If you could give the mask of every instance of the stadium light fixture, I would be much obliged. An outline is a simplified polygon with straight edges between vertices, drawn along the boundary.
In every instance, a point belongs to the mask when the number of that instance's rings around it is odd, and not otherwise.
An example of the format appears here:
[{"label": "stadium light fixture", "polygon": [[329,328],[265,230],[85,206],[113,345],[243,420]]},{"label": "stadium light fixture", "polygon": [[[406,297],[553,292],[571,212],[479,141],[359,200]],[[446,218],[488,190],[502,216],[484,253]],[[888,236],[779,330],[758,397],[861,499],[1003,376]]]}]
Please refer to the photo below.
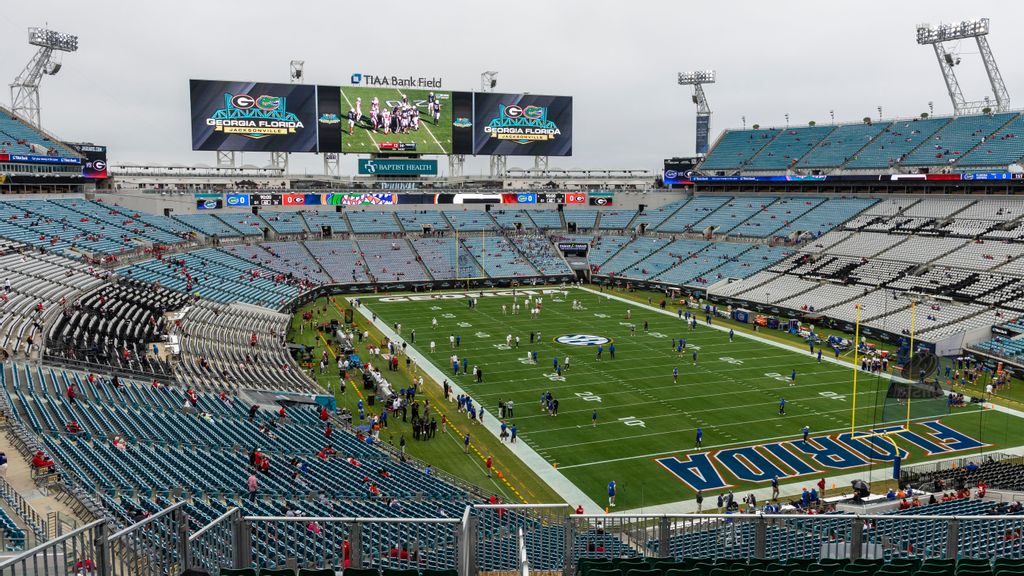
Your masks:
[{"label": "stadium light fixture", "polygon": [[497,84],[496,76],[500,72],[496,71],[486,71],[480,74],[481,80],[481,92],[493,92]]},{"label": "stadium light fixture", "polygon": [[304,60],[290,60],[289,69],[290,80],[293,82],[299,82],[303,79],[304,73]]},{"label": "stadium light fixture", "polygon": [[710,122],[711,111],[703,89],[703,84],[711,84],[716,82],[716,72],[712,70],[677,72],[677,84],[682,85],[693,86],[692,102],[697,106],[696,124],[695,153],[702,155],[707,154],[709,145]]},{"label": "stadium light fixture", "polygon": [[[919,24],[916,29],[916,37],[918,45],[932,45],[956,115],[978,113],[989,107],[995,112],[1004,112],[1010,110],[1010,97],[987,40],[990,27],[988,17],[975,20],[967,20],[951,24],[944,24],[934,27],[929,24]],[[995,101],[995,105],[982,101],[966,101],[954,70],[955,66],[961,64],[961,59],[955,49],[948,53],[944,43],[973,39],[977,43],[978,51],[983,63]]]},{"label": "stadium light fixture", "polygon": [[989,34],[989,18],[983,18],[976,20],[969,20],[954,24],[945,24],[933,27],[928,23],[917,25],[917,43],[923,45],[932,44],[983,36]]},{"label": "stadium light fixture", "polygon": [[74,52],[78,50],[78,36],[59,32],[47,28],[31,27],[28,31],[28,43],[38,48],[26,66],[10,85],[12,111],[23,118],[31,125],[41,128],[41,118],[39,98],[39,85],[44,76],[57,74],[62,68],[61,56],[54,52]]},{"label": "stadium light fixture", "polygon": [[716,71],[712,70],[704,70],[700,71],[682,72],[678,73],[678,85],[694,85],[715,83],[716,79]]},{"label": "stadium light fixture", "polygon": [[78,36],[59,32],[45,28],[32,27],[28,29],[29,43],[36,46],[53,50],[69,52],[75,52],[78,48]]}]

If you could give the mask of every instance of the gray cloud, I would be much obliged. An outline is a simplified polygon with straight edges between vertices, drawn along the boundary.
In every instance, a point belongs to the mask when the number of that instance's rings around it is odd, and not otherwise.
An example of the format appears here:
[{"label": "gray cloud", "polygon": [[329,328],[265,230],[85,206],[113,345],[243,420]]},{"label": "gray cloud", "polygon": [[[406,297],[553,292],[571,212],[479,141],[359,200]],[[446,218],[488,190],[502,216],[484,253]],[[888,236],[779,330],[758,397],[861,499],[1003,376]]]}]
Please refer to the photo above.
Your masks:
[{"label": "gray cloud", "polygon": [[[44,25],[81,36],[79,52],[64,56],[65,68],[42,86],[43,125],[68,140],[89,140],[110,146],[111,161],[213,163],[213,155],[189,150],[188,78],[286,81],[289,59],[305,59],[308,83],[341,84],[354,71],[442,76],[449,89],[478,89],[481,70],[499,69],[499,90],[574,95],[574,157],[550,160],[553,167],[658,168],[661,158],[693,152],[694,109],[688,90],[674,84],[677,70],[717,68],[720,82],[706,89],[713,111],[713,135],[742,122],[781,125],[787,112],[793,125],[829,122],[829,110],[835,110],[837,121],[857,121],[882,106],[885,116],[917,116],[933,100],[937,114],[952,112],[932,51],[915,43],[914,28],[921,20],[935,23],[990,16],[993,21],[990,42],[1010,91],[1024,104],[1012,23],[1024,14],[1024,4],[977,0],[966,9],[962,2],[938,1],[868,2],[794,0],[698,2],[577,0],[501,2],[458,0],[383,5],[345,1],[276,2],[252,0],[243,3],[187,0],[165,3],[115,0],[90,3],[61,1],[21,3],[0,20],[5,56],[0,62],[0,78],[11,81],[34,52],[25,40],[27,27]],[[964,63],[959,72],[969,99],[980,98],[987,83],[973,44],[963,42]],[[320,171],[319,158],[292,156],[294,171]],[[397,10],[399,33],[373,15],[371,8],[386,15]],[[486,171],[486,159],[471,160],[466,172]],[[246,163],[266,164],[268,155],[247,155]],[[343,170],[353,172],[355,158],[346,158]],[[510,160],[510,165],[528,166],[526,158]]]}]

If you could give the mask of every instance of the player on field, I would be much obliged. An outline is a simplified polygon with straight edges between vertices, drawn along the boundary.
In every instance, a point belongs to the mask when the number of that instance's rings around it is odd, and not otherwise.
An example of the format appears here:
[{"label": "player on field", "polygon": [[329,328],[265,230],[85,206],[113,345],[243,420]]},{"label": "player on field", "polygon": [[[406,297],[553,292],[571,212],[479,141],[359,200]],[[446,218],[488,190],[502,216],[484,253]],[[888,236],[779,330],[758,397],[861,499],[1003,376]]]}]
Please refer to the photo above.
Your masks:
[{"label": "player on field", "polygon": [[610,507],[615,507],[616,487],[616,482],[613,480],[608,483],[608,498]]},{"label": "player on field", "polygon": [[598,346],[596,350],[596,360],[599,361],[601,360],[602,352],[603,352],[603,348],[602,346]]},{"label": "player on field", "polygon": [[796,371],[797,370],[793,369],[791,374],[790,381],[790,386],[796,385],[795,384],[796,378],[797,376]]},{"label": "player on field", "polygon": [[703,433],[702,428],[698,427],[696,433],[695,448],[702,448],[702,443]]},{"label": "player on field", "polygon": [[697,350],[693,350],[692,355],[693,365],[696,367],[698,358],[698,354]]},{"label": "player on field", "polygon": [[564,360],[564,365],[563,370],[567,371],[569,369],[570,365],[570,357],[567,355]]},{"label": "player on field", "polygon": [[678,383],[678,376],[679,372],[678,367],[674,367],[673,370],[673,383],[676,384]]},{"label": "player on field", "polygon": [[609,354],[611,359],[614,360],[615,358],[615,347],[614,343],[610,343],[609,346]]},{"label": "player on field", "polygon": [[729,341],[732,342],[734,341],[734,331],[735,330],[731,329],[729,331]]},{"label": "player on field", "polygon": [[596,409],[594,409],[592,413],[592,427],[596,427],[598,418],[598,413]]},{"label": "player on field", "polygon": [[802,430],[803,440],[806,444],[809,438],[810,429],[809,425],[805,425]]},{"label": "player on field", "polygon": [[349,135],[352,135],[355,123],[357,118],[354,110],[350,109],[347,116],[349,129]]},{"label": "player on field", "polygon": [[441,105],[440,101],[435,101],[433,104],[432,109],[435,126],[438,126],[439,124],[441,112]]},{"label": "player on field", "polygon": [[362,104],[361,97],[357,97],[355,104],[355,112],[357,121],[361,121],[363,117],[361,107]]},{"label": "player on field", "polygon": [[780,397],[779,406],[779,414],[784,416],[785,414],[785,408],[786,402],[784,398],[785,397]]}]

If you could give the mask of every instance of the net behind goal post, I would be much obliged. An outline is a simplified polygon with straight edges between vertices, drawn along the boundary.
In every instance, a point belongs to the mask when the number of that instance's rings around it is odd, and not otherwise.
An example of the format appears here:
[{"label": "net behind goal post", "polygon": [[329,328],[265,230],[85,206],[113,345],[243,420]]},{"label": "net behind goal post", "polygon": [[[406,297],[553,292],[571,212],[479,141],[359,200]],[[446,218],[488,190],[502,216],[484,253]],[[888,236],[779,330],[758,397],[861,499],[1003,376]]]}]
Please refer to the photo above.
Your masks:
[{"label": "net behind goal post", "polygon": [[892,380],[889,382],[884,400],[881,423],[906,422],[908,415],[908,396],[909,398],[909,416],[911,420],[932,418],[946,415],[950,412],[947,399],[937,379],[909,383]]}]

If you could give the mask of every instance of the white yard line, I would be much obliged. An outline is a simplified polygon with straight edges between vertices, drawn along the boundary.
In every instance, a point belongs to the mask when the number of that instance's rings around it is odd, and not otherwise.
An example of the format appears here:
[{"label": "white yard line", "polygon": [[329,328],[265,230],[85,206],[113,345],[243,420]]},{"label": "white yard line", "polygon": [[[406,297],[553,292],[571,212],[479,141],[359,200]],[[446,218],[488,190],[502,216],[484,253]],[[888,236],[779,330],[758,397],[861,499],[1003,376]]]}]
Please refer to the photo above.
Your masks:
[{"label": "white yard line", "polygon": [[[552,489],[556,492],[570,505],[582,505],[587,513],[600,513],[604,510],[572,482],[551,465],[531,447],[524,442],[503,443],[512,452]],[[438,386],[447,377],[430,360],[420,353],[415,345],[408,345],[406,352],[429,377],[433,379]],[[359,306],[354,309],[368,322],[372,323],[387,337],[395,341],[404,341],[389,326],[378,317],[374,322],[371,317],[371,313],[365,307]],[[500,421],[492,412],[485,419],[483,426],[497,439],[500,434]],[[457,383],[450,382],[454,395],[467,394]]]}]

